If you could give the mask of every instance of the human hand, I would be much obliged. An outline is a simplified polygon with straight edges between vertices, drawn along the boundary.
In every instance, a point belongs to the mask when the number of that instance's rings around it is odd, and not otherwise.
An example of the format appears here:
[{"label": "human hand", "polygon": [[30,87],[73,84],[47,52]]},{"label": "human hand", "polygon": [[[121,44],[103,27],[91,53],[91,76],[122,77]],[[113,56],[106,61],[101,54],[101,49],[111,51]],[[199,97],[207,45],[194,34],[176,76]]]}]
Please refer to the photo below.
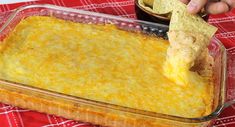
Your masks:
[{"label": "human hand", "polygon": [[199,12],[200,12],[201,9],[205,7],[206,11],[210,14],[218,14],[228,12],[230,9],[235,7],[235,0],[218,0],[220,1],[216,0],[179,0],[186,4],[188,4],[187,7],[189,13],[195,14]]}]

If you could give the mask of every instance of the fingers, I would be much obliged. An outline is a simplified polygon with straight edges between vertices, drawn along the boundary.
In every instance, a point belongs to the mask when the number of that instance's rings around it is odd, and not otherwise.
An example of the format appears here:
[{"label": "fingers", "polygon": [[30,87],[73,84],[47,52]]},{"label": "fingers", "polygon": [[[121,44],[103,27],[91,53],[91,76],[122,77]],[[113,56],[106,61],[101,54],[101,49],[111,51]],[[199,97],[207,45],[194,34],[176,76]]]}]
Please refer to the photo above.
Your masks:
[{"label": "fingers", "polygon": [[228,11],[229,11],[229,7],[227,3],[223,2],[211,2],[207,4],[206,9],[208,13],[213,14],[217,14],[224,13]]},{"label": "fingers", "polygon": [[182,2],[186,4],[188,4],[187,7],[188,12],[192,14],[195,14],[201,11],[201,10],[206,4],[206,9],[208,13],[213,14],[217,14],[224,13],[228,11],[232,8],[235,8],[235,0],[222,0],[219,2],[209,2],[214,0],[179,0]]},{"label": "fingers", "polygon": [[208,0],[191,0],[188,5],[187,8],[188,12],[192,14],[196,14],[196,13],[200,12],[200,11],[206,4]]},{"label": "fingers", "polygon": [[230,8],[234,8],[235,6],[235,0],[221,0],[227,3],[230,7]]},{"label": "fingers", "polygon": [[179,0],[182,2],[186,4],[190,3],[189,2],[189,0]]}]

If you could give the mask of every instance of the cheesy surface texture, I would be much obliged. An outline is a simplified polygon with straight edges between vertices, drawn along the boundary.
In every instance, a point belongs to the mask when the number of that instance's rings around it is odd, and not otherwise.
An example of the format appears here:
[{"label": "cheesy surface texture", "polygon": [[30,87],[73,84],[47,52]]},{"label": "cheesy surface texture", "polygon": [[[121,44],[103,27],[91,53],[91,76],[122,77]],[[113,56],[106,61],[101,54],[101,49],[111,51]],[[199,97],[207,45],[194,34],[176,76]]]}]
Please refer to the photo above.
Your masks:
[{"label": "cheesy surface texture", "polygon": [[90,99],[138,109],[167,114],[185,117],[199,117],[210,113],[212,105],[212,97],[213,87],[209,81],[198,75],[194,74],[188,76],[193,78],[190,78],[189,85],[176,85],[175,82],[169,79],[164,75],[163,67],[166,56],[167,49],[169,45],[168,41],[152,36],[145,35],[138,33],[121,30],[112,25],[91,25],[71,22],[50,17],[34,16],[22,20],[10,34],[0,43],[0,78],[18,82],[37,87],[62,93]]}]

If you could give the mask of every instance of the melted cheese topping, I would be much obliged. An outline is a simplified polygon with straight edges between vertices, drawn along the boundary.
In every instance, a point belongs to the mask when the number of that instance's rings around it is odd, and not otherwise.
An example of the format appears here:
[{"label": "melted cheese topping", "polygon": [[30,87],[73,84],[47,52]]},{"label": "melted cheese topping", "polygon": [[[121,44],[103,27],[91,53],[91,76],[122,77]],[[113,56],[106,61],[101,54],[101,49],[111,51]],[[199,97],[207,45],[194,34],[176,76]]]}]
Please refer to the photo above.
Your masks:
[{"label": "melted cheese topping", "polygon": [[191,75],[189,72],[190,81],[189,85],[182,86],[169,79],[164,75],[163,64],[166,58],[167,49],[169,45],[168,41],[152,36],[144,35],[140,33],[129,32],[119,29],[112,25],[90,25],[66,21],[50,17],[33,16],[21,21],[14,30],[0,45],[0,71],[1,69],[0,77],[9,80],[22,83],[41,88],[67,94],[90,99],[119,105],[139,109],[161,113],[185,117],[199,117],[210,113],[212,105],[212,94],[213,86],[209,81],[198,75]]}]

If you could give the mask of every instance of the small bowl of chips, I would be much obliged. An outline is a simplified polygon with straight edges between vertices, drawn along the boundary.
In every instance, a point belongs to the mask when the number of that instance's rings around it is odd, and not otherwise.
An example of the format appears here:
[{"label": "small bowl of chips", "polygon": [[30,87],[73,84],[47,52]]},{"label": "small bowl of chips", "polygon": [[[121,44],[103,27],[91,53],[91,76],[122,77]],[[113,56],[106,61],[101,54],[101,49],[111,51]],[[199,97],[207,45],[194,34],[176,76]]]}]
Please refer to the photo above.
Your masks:
[{"label": "small bowl of chips", "polygon": [[[169,25],[171,17],[171,13],[160,14],[155,11],[159,9],[155,9],[160,7],[157,7],[156,2],[154,4],[154,0],[135,0],[135,7],[137,19],[142,20],[153,22],[159,23],[162,24]],[[199,14],[206,22],[208,19],[208,13],[207,15],[203,9]],[[169,1],[163,0],[166,2],[168,2]],[[161,10],[163,9],[165,8],[161,8]],[[161,0],[160,0],[158,1],[163,1]]]}]

